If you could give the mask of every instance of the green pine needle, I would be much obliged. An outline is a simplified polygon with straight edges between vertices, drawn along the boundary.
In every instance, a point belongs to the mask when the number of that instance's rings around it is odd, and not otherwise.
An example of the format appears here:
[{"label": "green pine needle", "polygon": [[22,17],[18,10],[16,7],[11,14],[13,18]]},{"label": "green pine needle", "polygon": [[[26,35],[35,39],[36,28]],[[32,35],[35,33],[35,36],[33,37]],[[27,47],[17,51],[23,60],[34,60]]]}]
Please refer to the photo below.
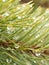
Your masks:
[{"label": "green pine needle", "polygon": [[36,3],[32,3],[32,1],[28,3],[20,4],[20,2],[19,2],[20,0],[0,0],[0,65],[49,65],[49,8],[45,8],[37,5],[38,4],[34,5]]}]

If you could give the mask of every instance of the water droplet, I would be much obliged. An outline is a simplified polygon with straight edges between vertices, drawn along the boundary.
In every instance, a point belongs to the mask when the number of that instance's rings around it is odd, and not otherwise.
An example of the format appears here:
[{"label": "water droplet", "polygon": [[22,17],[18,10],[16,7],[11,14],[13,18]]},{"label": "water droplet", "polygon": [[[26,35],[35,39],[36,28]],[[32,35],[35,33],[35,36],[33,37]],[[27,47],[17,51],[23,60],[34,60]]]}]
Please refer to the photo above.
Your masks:
[{"label": "water droplet", "polygon": [[24,28],[23,26],[23,30],[26,30],[25,26]]},{"label": "water droplet", "polygon": [[0,28],[0,33],[2,31]]},{"label": "water droplet", "polygon": [[9,62],[9,59],[6,59],[6,62]]},{"label": "water droplet", "polygon": [[20,47],[18,44],[17,46],[15,46],[16,49]]},{"label": "water droplet", "polygon": [[11,28],[7,27],[7,33],[10,34],[11,34]]},{"label": "water droplet", "polygon": [[32,36],[32,34],[29,34],[29,36]]},{"label": "water droplet", "polygon": [[48,23],[44,26],[47,27],[49,26],[49,23]]},{"label": "water droplet", "polygon": [[9,16],[9,13],[7,12],[2,15],[3,16]]},{"label": "water droplet", "polygon": [[43,42],[43,40],[40,41]]},{"label": "water droplet", "polygon": [[32,4],[29,6],[32,7]]},{"label": "water droplet", "polygon": [[7,0],[2,0],[4,2]]},{"label": "water droplet", "polygon": [[33,17],[33,19],[36,19],[36,17]]},{"label": "water droplet", "polygon": [[15,65],[16,65],[16,63],[12,64]]},{"label": "water droplet", "polygon": [[22,7],[25,8],[26,6],[26,4],[23,4]]},{"label": "water droplet", "polygon": [[41,60],[41,63],[45,65],[45,60]]},{"label": "water droplet", "polygon": [[36,63],[36,61],[33,62]]},{"label": "water droplet", "polygon": [[15,30],[15,28],[11,26],[7,26],[7,33],[10,34]]},{"label": "water droplet", "polygon": [[12,62],[11,58],[9,61],[10,62]]},{"label": "water droplet", "polygon": [[13,61],[10,59],[6,59],[6,60],[7,63],[11,63]]},{"label": "water droplet", "polygon": [[17,7],[17,10],[21,9],[19,8],[21,7]]},{"label": "water droplet", "polygon": [[49,14],[49,9],[47,9],[46,12],[46,14]]},{"label": "water droplet", "polygon": [[34,38],[38,38],[40,35],[39,34]]},{"label": "water droplet", "polygon": [[21,19],[23,17],[19,16],[18,15],[18,19]]},{"label": "water droplet", "polygon": [[7,29],[7,30],[11,30],[8,26]]},{"label": "water droplet", "polygon": [[39,56],[41,55],[41,53],[37,53],[34,55]]},{"label": "water droplet", "polygon": [[17,40],[21,37],[19,36],[14,36],[13,39],[15,40]]}]

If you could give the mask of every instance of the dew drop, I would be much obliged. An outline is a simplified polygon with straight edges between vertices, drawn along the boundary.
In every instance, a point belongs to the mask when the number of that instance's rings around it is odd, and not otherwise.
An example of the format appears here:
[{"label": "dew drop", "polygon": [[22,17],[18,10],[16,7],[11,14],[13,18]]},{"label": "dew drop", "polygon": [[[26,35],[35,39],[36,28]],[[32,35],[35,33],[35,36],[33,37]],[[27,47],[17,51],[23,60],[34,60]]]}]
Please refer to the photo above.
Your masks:
[{"label": "dew drop", "polygon": [[7,26],[7,33],[10,34],[13,32],[14,32],[15,28],[11,26]]},{"label": "dew drop", "polygon": [[12,64],[15,65],[16,65],[16,63]]},{"label": "dew drop", "polygon": [[2,15],[4,16],[9,16],[9,13],[7,12]]},{"label": "dew drop", "polygon": [[19,36],[14,36],[13,39],[15,40],[17,40],[21,37]]},{"label": "dew drop", "polygon": [[41,53],[37,53],[34,55],[39,56],[41,55]]},{"label": "dew drop", "polygon": [[48,23],[44,26],[47,27],[49,26],[49,23]]},{"label": "dew drop", "polygon": [[28,31],[27,30],[24,26],[23,29],[24,31]]},{"label": "dew drop", "polygon": [[9,61],[10,62],[12,62],[11,58]]},{"label": "dew drop", "polygon": [[33,62],[36,63],[36,61]]},{"label": "dew drop", "polygon": [[9,59],[6,59],[6,62],[9,62]]},{"label": "dew drop", "polygon": [[21,19],[23,17],[19,16],[18,15],[18,19]]},{"label": "dew drop", "polygon": [[16,48],[16,49],[20,47],[19,45],[14,47]]},{"label": "dew drop", "polygon": [[49,9],[47,9],[46,12],[46,14],[49,14]]},{"label": "dew drop", "polygon": [[39,37],[39,33],[36,37],[37,39]]},{"label": "dew drop", "polygon": [[21,7],[17,7],[17,10],[21,9],[19,8]]},{"label": "dew drop", "polygon": [[7,30],[11,30],[8,26],[7,29]]},{"label": "dew drop", "polygon": [[41,63],[45,65],[45,60],[41,60]]},{"label": "dew drop", "polygon": [[33,17],[34,21],[36,18],[37,17]]},{"label": "dew drop", "polygon": [[23,4],[22,7],[25,8],[26,6],[26,4]]},{"label": "dew drop", "polygon": [[4,2],[7,0],[2,0]]},{"label": "dew drop", "polygon": [[43,42],[43,40],[40,41]]},{"label": "dew drop", "polygon": [[29,34],[29,36],[32,36],[32,34]]},{"label": "dew drop", "polygon": [[2,31],[0,28],[0,33]]},{"label": "dew drop", "polygon": [[32,7],[32,4],[29,6]]}]

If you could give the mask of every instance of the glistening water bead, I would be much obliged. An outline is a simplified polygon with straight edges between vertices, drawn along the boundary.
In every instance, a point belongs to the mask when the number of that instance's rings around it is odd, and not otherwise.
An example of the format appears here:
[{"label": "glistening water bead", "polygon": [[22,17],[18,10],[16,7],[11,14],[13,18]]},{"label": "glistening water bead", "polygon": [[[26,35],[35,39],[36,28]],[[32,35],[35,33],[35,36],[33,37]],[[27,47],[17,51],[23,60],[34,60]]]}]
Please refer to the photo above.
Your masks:
[{"label": "glistening water bead", "polygon": [[6,0],[1,0],[4,2],[6,2]]}]

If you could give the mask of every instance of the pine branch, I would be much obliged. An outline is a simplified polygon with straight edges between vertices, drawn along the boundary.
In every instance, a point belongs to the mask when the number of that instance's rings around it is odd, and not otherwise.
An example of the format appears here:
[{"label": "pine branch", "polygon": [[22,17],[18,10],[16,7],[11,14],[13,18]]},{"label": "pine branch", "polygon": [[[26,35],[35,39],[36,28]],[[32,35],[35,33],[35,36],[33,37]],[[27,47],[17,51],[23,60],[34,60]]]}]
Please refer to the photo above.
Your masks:
[{"label": "pine branch", "polygon": [[0,3],[0,65],[49,65],[49,52],[48,54],[49,50],[49,9],[47,8],[42,7],[37,5],[38,4],[34,5],[36,3],[32,3],[32,1],[28,3],[24,4],[20,4],[19,1],[20,0],[13,0],[7,1],[9,0],[5,1],[7,0],[3,1],[1,0]]}]

